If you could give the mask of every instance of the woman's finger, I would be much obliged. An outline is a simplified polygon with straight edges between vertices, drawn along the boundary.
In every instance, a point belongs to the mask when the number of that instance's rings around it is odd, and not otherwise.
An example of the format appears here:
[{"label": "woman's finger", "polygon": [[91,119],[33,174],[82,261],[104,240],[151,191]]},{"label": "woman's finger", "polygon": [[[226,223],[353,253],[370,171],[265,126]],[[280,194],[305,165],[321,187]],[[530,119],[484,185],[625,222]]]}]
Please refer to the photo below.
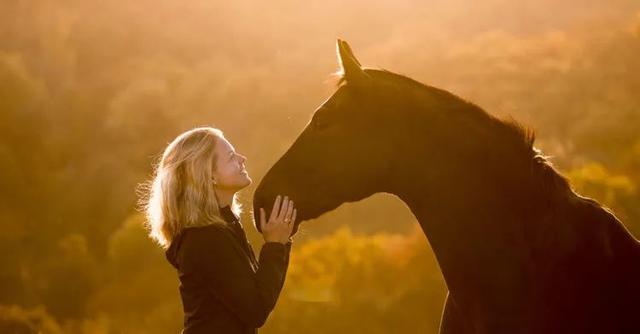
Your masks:
[{"label": "woman's finger", "polygon": [[289,203],[290,202],[287,196],[285,196],[284,200],[281,207],[280,212],[277,218],[279,220],[283,220],[285,216],[288,209]]},{"label": "woman's finger", "polygon": [[294,205],[293,201],[290,201],[289,206],[287,212],[285,216],[285,219],[290,219],[292,215],[294,209]]},{"label": "woman's finger", "polygon": [[291,223],[292,227],[293,226],[297,217],[297,209],[294,209],[293,212],[293,216],[291,220],[292,225]]},{"label": "woman's finger", "polygon": [[269,219],[270,221],[275,220],[278,214],[278,210],[280,206],[280,199],[281,199],[280,195],[278,195],[275,200],[273,208],[271,212],[270,219]]},{"label": "woman's finger", "polygon": [[287,228],[290,238],[291,236],[291,234],[295,226],[295,219],[297,211],[295,208],[293,214],[293,219],[287,224]]},{"label": "woman's finger", "polygon": [[265,223],[265,212],[263,208],[260,208],[260,226],[262,231],[264,231]]}]

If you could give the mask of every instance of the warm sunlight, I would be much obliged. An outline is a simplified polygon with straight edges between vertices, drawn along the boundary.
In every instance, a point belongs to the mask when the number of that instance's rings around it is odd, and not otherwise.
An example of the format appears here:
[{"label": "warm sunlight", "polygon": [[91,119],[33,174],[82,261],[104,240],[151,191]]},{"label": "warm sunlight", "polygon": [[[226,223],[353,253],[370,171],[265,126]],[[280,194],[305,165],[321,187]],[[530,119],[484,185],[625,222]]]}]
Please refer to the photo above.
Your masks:
[{"label": "warm sunlight", "polygon": [[[179,333],[184,323],[178,274],[148,235],[139,205],[140,185],[149,180],[163,148],[180,133],[198,126],[217,126],[246,159],[246,169],[254,182],[239,193],[242,225],[257,256],[264,242],[253,221],[254,194],[261,181],[269,181],[261,196],[286,183],[277,176],[293,177],[318,166],[327,180],[344,177],[343,187],[353,189],[367,182],[400,182],[375,172],[374,167],[398,162],[388,169],[409,174],[410,161],[423,160],[425,173],[443,155],[398,149],[393,156],[377,160],[384,152],[381,131],[365,131],[364,120],[352,123],[353,132],[377,145],[368,156],[360,145],[331,141],[329,135],[310,139],[302,151],[287,151],[308,126],[338,131],[327,118],[310,122],[315,110],[336,91],[331,75],[341,67],[336,50],[337,38],[347,40],[363,68],[384,69],[451,93],[502,119],[513,119],[536,132],[536,145],[578,193],[594,199],[613,212],[633,236],[640,238],[640,1],[467,0],[328,1],[226,1],[204,0],[76,1],[5,1],[0,12],[0,116],[1,208],[0,333]],[[279,300],[259,333],[439,333],[449,279],[440,266],[450,258],[437,252],[441,245],[413,208],[390,191],[377,192],[353,203],[356,193],[318,217],[302,211],[307,203],[300,201],[301,217],[307,219],[295,234],[286,278]],[[287,184],[287,190],[304,189],[312,201],[328,200],[323,192],[345,193],[327,182],[314,183],[302,177]],[[430,194],[436,208],[453,208],[470,216],[482,214],[446,201],[458,199],[457,194]],[[382,121],[387,115],[363,109],[364,102],[353,108]],[[477,231],[468,227],[454,240],[471,240]],[[386,123],[385,130],[398,136],[409,134]],[[474,184],[470,173],[459,173],[467,184]],[[444,126],[424,130],[425,135],[448,129]],[[485,261],[473,266],[498,271]],[[486,168],[488,160],[464,167]],[[349,115],[329,114],[336,120],[348,120]],[[470,126],[467,135],[486,130]],[[277,173],[266,175],[280,159]],[[409,103],[405,95],[392,103]],[[476,125],[464,118],[461,126]],[[359,165],[347,165],[349,156]],[[436,147],[453,150],[454,144]]]}]

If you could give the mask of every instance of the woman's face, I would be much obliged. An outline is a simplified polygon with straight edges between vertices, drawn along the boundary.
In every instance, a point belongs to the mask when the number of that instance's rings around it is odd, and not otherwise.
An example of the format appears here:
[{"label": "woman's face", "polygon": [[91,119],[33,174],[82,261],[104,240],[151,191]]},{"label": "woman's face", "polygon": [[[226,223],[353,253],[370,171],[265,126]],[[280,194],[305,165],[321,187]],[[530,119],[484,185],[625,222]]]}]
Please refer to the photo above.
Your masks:
[{"label": "woman's face", "polygon": [[217,156],[216,169],[213,173],[213,177],[216,183],[216,187],[223,190],[237,191],[246,187],[252,183],[252,180],[249,176],[245,168],[246,157],[236,152],[233,146],[224,138],[219,138],[216,144],[215,150]]}]

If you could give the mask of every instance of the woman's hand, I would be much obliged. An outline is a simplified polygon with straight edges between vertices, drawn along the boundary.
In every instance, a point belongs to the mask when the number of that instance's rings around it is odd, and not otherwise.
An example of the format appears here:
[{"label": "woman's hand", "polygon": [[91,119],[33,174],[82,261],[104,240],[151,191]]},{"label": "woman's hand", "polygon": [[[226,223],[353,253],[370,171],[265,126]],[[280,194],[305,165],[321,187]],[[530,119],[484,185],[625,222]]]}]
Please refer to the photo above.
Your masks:
[{"label": "woman's hand", "polygon": [[294,209],[294,203],[288,199],[288,196],[285,196],[281,207],[280,204],[281,197],[279,194],[275,200],[273,208],[268,222],[265,222],[265,212],[263,208],[260,208],[260,225],[265,242],[277,242],[285,244],[289,241],[291,233],[293,229],[295,220],[297,215],[297,209]]}]

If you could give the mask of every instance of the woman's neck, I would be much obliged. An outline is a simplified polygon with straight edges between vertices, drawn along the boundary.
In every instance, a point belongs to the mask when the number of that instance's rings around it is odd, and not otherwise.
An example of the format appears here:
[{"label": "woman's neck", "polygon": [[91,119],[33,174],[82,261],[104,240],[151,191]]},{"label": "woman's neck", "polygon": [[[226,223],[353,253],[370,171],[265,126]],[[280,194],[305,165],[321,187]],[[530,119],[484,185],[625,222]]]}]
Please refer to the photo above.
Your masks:
[{"label": "woman's neck", "polygon": [[235,196],[235,192],[227,191],[216,188],[215,190],[218,201],[219,207],[223,207],[232,205],[234,194]]}]

